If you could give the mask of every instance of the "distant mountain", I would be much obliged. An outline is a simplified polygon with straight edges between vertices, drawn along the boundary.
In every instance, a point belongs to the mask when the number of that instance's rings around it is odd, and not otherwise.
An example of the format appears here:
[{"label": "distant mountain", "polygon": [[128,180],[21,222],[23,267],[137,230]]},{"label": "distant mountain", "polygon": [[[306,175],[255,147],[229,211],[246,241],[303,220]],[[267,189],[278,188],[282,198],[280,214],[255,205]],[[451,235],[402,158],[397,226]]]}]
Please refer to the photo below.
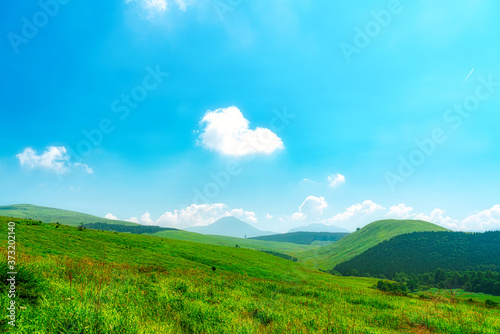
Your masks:
[{"label": "distant mountain", "polygon": [[346,229],[331,225],[326,225],[319,223],[314,223],[306,226],[302,226],[290,229],[288,233],[295,232],[321,232],[340,233],[350,233],[350,231],[346,230]]},{"label": "distant mountain", "polygon": [[221,218],[215,222],[207,226],[199,226],[191,227],[184,229],[186,231],[209,235],[218,235],[242,238],[249,237],[247,238],[267,235],[276,234],[276,232],[262,231],[232,216],[231,216]]},{"label": "distant mountain", "polygon": [[290,233],[285,233],[255,237],[251,239],[267,241],[284,242],[307,245],[313,245],[320,244],[325,245],[339,240],[350,233],[340,233],[318,232],[294,232]]},{"label": "distant mountain", "polygon": [[16,205],[0,206],[0,216],[14,217],[17,218],[38,220],[47,223],[54,223],[58,222],[65,225],[77,226],[81,224],[81,223],[86,224],[100,223],[125,225],[132,226],[138,226],[139,224],[124,221],[112,220],[91,215],[78,212],[53,208],[37,206],[28,204],[18,204]]},{"label": "distant mountain", "polygon": [[362,253],[383,241],[388,240],[398,235],[415,232],[436,231],[448,231],[447,229],[428,222],[416,220],[380,220],[372,223],[355,232],[352,233],[340,240],[329,245],[310,250],[297,255],[299,260],[317,268],[325,270],[330,270],[338,264],[348,260]]}]

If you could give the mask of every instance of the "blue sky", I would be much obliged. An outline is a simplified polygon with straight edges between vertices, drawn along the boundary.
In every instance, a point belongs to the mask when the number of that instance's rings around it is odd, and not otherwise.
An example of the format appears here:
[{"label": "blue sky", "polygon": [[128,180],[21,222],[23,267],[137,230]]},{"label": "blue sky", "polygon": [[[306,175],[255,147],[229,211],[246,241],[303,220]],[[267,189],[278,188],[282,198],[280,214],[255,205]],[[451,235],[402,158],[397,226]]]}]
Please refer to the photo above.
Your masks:
[{"label": "blue sky", "polygon": [[1,4],[1,41],[0,204],[29,203],[160,225],[182,227],[207,224],[230,213],[264,230],[285,231],[292,227],[319,221],[352,229],[383,217],[426,219],[453,229],[480,230],[500,228],[500,136],[497,128],[500,120],[500,24],[496,18],[500,4],[493,1],[439,1],[370,1],[361,3],[307,1],[147,0],[98,2],[44,0],[37,2]]}]

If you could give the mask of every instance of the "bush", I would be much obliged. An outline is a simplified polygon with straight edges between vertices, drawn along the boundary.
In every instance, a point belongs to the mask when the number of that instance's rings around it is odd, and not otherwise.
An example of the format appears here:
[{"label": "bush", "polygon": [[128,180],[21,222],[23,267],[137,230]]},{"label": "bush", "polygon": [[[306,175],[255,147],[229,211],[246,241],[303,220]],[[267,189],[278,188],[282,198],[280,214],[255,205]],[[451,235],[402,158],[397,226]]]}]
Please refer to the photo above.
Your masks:
[{"label": "bush", "polygon": [[[15,282],[16,286],[16,299],[23,299],[31,303],[36,303],[46,290],[47,287],[45,279],[39,274],[31,268],[19,265],[16,268]],[[7,262],[2,262],[0,265],[0,290],[6,294],[11,284],[7,280],[12,276],[7,274],[10,270],[8,267]]]}]

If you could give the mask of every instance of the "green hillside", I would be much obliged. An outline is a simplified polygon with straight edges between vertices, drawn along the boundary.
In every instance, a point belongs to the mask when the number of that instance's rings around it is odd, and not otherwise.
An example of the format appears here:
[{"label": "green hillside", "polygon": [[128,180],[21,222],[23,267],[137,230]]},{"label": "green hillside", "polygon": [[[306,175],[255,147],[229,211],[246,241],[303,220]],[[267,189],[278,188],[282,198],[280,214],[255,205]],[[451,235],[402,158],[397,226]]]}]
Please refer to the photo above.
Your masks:
[{"label": "green hillside", "polygon": [[350,233],[342,233],[320,232],[304,232],[293,232],[278,234],[269,235],[265,236],[253,237],[251,239],[267,241],[287,242],[299,244],[310,245],[314,243],[315,241],[319,242],[323,242],[326,244],[337,241],[349,234]]},{"label": "green hillside", "polygon": [[439,268],[446,270],[462,271],[490,270],[500,272],[500,231],[496,232],[474,233],[450,232],[422,232],[400,235],[379,244],[345,262],[338,264],[335,269],[344,275],[354,270],[363,274],[367,273],[374,276],[383,275],[388,278],[393,279],[396,273],[417,274],[432,272]]},{"label": "green hillside", "polygon": [[[309,269],[297,263],[249,249],[218,246],[140,235],[92,230],[52,224],[40,224],[20,219],[15,226],[7,230],[7,221],[13,220],[0,217],[0,234],[16,233],[16,330],[12,330],[5,317],[0,318],[0,329],[9,333],[262,333],[430,333],[498,333],[500,329],[500,309],[484,307],[484,303],[450,302],[446,299],[430,300],[392,295],[370,288],[378,281],[365,278],[338,277]],[[0,304],[8,304],[6,278],[6,243],[0,255]]]},{"label": "green hillside", "polygon": [[28,219],[39,220],[48,223],[54,223],[58,222],[66,225],[77,226],[81,224],[101,223],[126,225],[130,226],[139,225],[134,223],[124,221],[112,220],[91,215],[78,212],[53,208],[24,204],[0,206],[0,216],[13,217]]},{"label": "green hillside", "polygon": [[162,231],[149,235],[171,239],[196,242],[200,243],[223,246],[234,247],[237,245],[244,248],[248,248],[258,250],[268,250],[286,253],[289,255],[293,255],[300,251],[310,250],[316,248],[317,246],[304,245],[292,243],[272,241],[266,241],[251,239],[247,239],[214,235],[206,235],[179,230],[174,230],[170,231]]},{"label": "green hillside", "polygon": [[448,231],[444,228],[427,222],[415,220],[380,220],[372,223],[332,244],[297,254],[299,261],[316,268],[324,270],[330,270],[340,263],[348,260],[360,254],[383,241],[402,234],[423,231]]}]

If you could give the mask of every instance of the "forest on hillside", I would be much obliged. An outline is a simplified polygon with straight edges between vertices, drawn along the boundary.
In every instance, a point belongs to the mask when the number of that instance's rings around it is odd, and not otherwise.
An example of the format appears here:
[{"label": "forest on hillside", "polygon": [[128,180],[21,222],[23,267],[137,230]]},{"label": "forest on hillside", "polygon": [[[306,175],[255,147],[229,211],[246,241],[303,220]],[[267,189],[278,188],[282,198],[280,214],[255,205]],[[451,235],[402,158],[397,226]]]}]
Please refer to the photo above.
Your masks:
[{"label": "forest on hillside", "polygon": [[382,275],[392,280],[397,273],[403,272],[407,274],[420,274],[433,272],[438,268],[455,271],[500,271],[500,231],[480,233],[446,232],[417,232],[398,236],[374,246],[361,254],[345,262],[339,264],[332,270],[343,275],[369,275],[377,277]]}]

